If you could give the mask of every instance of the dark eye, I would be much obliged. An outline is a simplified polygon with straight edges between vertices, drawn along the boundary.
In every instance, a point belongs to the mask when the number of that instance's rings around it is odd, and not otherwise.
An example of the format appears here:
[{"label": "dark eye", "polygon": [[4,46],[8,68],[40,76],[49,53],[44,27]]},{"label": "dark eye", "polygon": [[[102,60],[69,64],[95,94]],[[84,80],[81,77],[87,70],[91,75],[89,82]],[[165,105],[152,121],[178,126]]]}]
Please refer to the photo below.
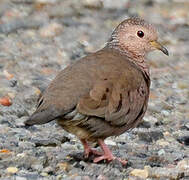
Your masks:
[{"label": "dark eye", "polygon": [[137,34],[140,38],[144,37],[144,32],[142,31],[138,31]]}]

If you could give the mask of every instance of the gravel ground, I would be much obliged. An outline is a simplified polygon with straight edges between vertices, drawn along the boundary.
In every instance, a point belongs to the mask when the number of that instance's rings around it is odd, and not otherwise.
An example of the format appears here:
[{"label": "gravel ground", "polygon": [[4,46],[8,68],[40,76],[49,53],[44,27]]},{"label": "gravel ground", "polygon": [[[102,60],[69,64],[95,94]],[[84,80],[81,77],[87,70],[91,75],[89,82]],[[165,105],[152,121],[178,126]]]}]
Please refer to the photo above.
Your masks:
[{"label": "gravel ground", "polygon": [[[33,0],[0,0],[0,105],[0,141],[0,180],[44,180],[48,179],[85,180],[90,180],[94,179],[103,180],[127,179],[132,180],[146,179],[150,180],[157,179],[163,180],[170,179],[189,179],[189,60],[189,0],[118,0],[114,1],[108,0]],[[84,159],[82,155],[83,147],[75,136],[65,132],[53,122],[40,126],[25,128],[23,123],[35,109],[35,105],[40,94],[59,70],[74,62],[79,58],[104,46],[114,27],[125,18],[138,15],[155,24],[159,30],[161,42],[169,49],[170,55],[168,58],[159,52],[154,52],[149,55],[149,62],[151,66],[151,77],[152,81],[149,107],[142,123],[136,128],[117,137],[108,138],[106,142],[110,147],[115,155],[129,160],[126,168],[117,162],[95,164],[89,159]]]}]

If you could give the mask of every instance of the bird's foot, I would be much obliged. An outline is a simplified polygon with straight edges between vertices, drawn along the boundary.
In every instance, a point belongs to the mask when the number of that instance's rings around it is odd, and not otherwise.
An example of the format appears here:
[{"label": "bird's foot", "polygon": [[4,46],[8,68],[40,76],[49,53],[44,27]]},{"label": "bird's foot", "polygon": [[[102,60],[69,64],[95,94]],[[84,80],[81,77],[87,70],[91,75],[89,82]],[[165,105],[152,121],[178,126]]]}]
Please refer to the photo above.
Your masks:
[{"label": "bird's foot", "polygon": [[90,157],[88,156],[92,154],[94,155],[101,156],[103,153],[93,149],[89,148],[87,149],[85,149],[84,152],[85,158],[86,158]]},{"label": "bird's foot", "polygon": [[87,157],[88,159],[89,155],[93,154],[94,155],[100,156],[104,154],[103,153],[93,149],[89,146],[86,140],[82,139],[81,140],[81,141],[84,147],[84,155],[86,159]]},{"label": "bird's foot", "polygon": [[101,162],[99,161],[105,160],[109,162],[114,160],[118,160],[121,164],[125,166],[127,163],[127,161],[125,160],[123,160],[114,156],[113,155],[109,148],[108,147],[104,142],[103,140],[99,139],[98,142],[100,146],[104,152],[104,154],[98,157],[94,158],[93,162],[96,163]]},{"label": "bird's foot", "polygon": [[112,155],[113,156],[105,155],[104,153],[104,155],[94,158],[93,162],[96,163],[101,162],[99,161],[106,160],[108,162],[110,162],[114,160],[118,160],[121,164],[125,166],[127,163],[127,161],[125,160],[123,160]]}]

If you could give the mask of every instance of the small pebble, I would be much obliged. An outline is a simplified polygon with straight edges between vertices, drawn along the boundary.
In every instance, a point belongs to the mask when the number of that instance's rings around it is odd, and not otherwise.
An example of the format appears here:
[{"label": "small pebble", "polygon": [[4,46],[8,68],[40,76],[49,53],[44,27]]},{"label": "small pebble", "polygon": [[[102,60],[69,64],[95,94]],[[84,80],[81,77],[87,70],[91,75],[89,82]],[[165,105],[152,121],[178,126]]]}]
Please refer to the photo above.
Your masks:
[{"label": "small pebble", "polygon": [[27,180],[27,178],[19,176],[16,176],[15,180]]},{"label": "small pebble", "polygon": [[158,155],[161,156],[165,154],[165,150],[163,149],[162,149],[158,151]]},{"label": "small pebble", "polygon": [[179,170],[188,172],[188,176],[189,174],[189,159],[184,159],[186,160],[182,160],[178,162],[176,168],[180,169]]},{"label": "small pebble", "polygon": [[17,173],[18,172],[18,168],[14,167],[8,167],[6,170],[8,173],[13,174]]},{"label": "small pebble", "polygon": [[149,174],[147,169],[135,169],[131,171],[130,174],[132,176],[134,176],[145,179],[148,177],[148,173]]},{"label": "small pebble", "polygon": [[48,24],[48,25],[41,28],[40,31],[40,35],[43,37],[52,37],[59,34],[63,29],[61,25],[57,23],[50,23],[52,24]]},{"label": "small pebble", "polygon": [[161,140],[157,140],[156,143],[156,144],[164,147],[169,146],[169,142],[168,142],[163,139],[159,139]]},{"label": "small pebble", "polygon": [[44,172],[43,172],[39,174],[42,176],[45,177],[49,176],[48,175],[48,173]]},{"label": "small pebble", "polygon": [[106,144],[112,146],[116,146],[116,143],[114,141],[107,139],[105,141]]}]

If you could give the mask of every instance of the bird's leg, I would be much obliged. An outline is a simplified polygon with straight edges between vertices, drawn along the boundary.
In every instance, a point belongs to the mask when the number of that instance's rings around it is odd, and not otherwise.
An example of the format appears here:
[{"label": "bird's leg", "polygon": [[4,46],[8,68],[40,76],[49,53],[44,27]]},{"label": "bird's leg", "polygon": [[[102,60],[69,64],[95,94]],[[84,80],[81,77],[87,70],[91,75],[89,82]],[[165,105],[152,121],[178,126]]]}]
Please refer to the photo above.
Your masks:
[{"label": "bird's leg", "polygon": [[107,160],[109,162],[116,159],[124,165],[128,164],[127,163],[127,161],[123,160],[121,160],[121,159],[114,156],[113,155],[111,151],[108,147],[104,142],[102,139],[98,139],[98,143],[104,152],[105,153],[101,156],[94,158],[93,162],[94,161],[96,163],[102,160]]},{"label": "bird's leg", "polygon": [[89,146],[87,141],[84,139],[80,139],[80,140],[84,147],[84,152],[85,158],[88,158],[90,154],[99,155],[100,155],[104,154],[93,149]]}]

